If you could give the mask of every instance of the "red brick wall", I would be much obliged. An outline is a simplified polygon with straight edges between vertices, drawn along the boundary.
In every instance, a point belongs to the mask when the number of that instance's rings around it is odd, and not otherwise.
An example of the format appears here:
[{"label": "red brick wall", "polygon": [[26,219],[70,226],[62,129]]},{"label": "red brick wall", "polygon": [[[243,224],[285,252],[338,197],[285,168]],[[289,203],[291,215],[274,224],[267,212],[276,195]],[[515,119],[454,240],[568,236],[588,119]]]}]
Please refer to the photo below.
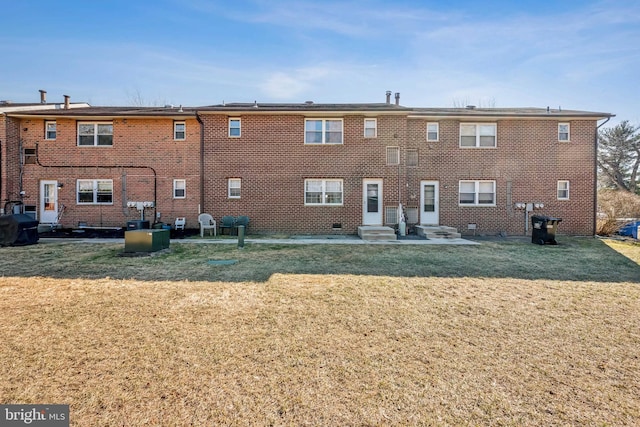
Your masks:
[{"label": "red brick wall", "polygon": [[[563,218],[559,233],[593,235],[594,196],[595,121],[571,121],[571,142],[557,142],[557,120],[497,120],[497,149],[459,149],[459,120],[440,120],[440,138],[438,142],[426,142],[426,123],[433,119],[410,119],[392,115],[378,117],[378,138],[363,138],[364,116],[344,115],[344,145],[304,145],[304,117],[295,115],[229,115],[242,118],[242,138],[227,137],[228,115],[208,114],[203,116],[205,127],[205,209],[218,220],[224,215],[248,215],[251,219],[250,231],[321,234],[333,233],[332,224],[342,223],[342,233],[355,233],[362,220],[362,180],[367,177],[384,179],[384,206],[396,206],[399,200],[407,207],[420,207],[420,180],[438,180],[440,185],[440,224],[452,226],[467,234],[469,222],[477,224],[477,232],[491,234],[502,232],[521,235],[525,233],[525,213],[513,207],[515,202],[542,202],[546,207],[533,213]],[[344,180],[344,206],[304,206],[304,182],[305,178],[340,178]],[[496,180],[496,207],[458,206],[458,185],[460,180]],[[240,199],[228,199],[227,194],[227,178],[242,178],[242,195]],[[386,146],[401,146],[401,166],[386,166]],[[570,180],[570,201],[557,201],[557,180]],[[406,167],[406,148],[419,150],[419,166]]]},{"label": "red brick wall", "polygon": [[[419,179],[432,179],[440,181],[440,223],[458,228],[462,233],[468,233],[468,223],[477,223],[477,233],[496,233],[504,231],[510,234],[525,234],[525,212],[513,208],[515,202],[542,202],[545,207],[532,213],[562,218],[559,233],[593,235],[594,205],[595,121],[571,121],[571,142],[557,142],[557,120],[497,120],[497,149],[459,148],[459,120],[440,120],[440,142],[427,143],[425,138],[426,120],[409,120],[409,147],[420,149],[420,167],[412,175],[409,184],[410,193],[419,195]],[[460,180],[496,180],[496,207],[458,206],[458,185]],[[557,180],[570,180],[570,201],[557,200]]]},{"label": "red brick wall", "polygon": [[[173,140],[173,119],[139,118],[113,119],[113,147],[77,147],[77,123],[75,119],[57,118],[57,139],[52,141],[44,139],[44,120],[34,119],[23,119],[21,125],[21,137],[26,148],[38,148],[38,159],[41,165],[24,165],[24,175],[25,203],[39,205],[39,180],[56,180],[65,186],[59,191],[59,202],[64,204],[66,208],[61,223],[66,226],[75,226],[81,221],[93,226],[125,226],[127,220],[140,219],[140,212],[126,207],[126,201],[154,201],[154,174],[151,168],[155,169],[156,209],[145,210],[145,218],[153,222],[157,211],[161,214],[160,221],[171,223],[179,216],[187,217],[187,226],[197,229],[197,218],[200,199],[200,125],[194,117],[186,119],[186,140]],[[113,179],[113,205],[80,205],[76,203],[76,179]],[[186,179],[186,199],[173,199],[173,179]]]},{"label": "red brick wall", "polygon": [[0,131],[1,159],[2,163],[0,166],[1,180],[1,205],[3,210],[7,201],[20,201],[20,172],[19,161],[20,157],[19,142],[19,120],[1,115],[0,116]]},{"label": "red brick wall", "polygon": [[[276,232],[322,234],[334,233],[333,224],[342,223],[342,233],[354,234],[362,223],[362,178],[383,178],[385,187],[385,203],[397,204],[397,186],[398,166],[386,166],[386,146],[398,146],[405,137],[406,123],[405,118],[394,116],[378,117],[378,138],[364,138],[364,116],[344,116],[343,145],[304,145],[304,117],[296,115],[240,115],[242,122],[242,138],[227,137],[227,115],[203,115],[205,140],[205,209],[219,221],[223,215],[246,215],[250,217],[249,232]],[[343,178],[343,206],[304,206],[304,181],[308,178]],[[227,178],[242,178],[242,194],[240,199],[228,199],[227,194]],[[319,115],[312,118],[328,118]]]}]

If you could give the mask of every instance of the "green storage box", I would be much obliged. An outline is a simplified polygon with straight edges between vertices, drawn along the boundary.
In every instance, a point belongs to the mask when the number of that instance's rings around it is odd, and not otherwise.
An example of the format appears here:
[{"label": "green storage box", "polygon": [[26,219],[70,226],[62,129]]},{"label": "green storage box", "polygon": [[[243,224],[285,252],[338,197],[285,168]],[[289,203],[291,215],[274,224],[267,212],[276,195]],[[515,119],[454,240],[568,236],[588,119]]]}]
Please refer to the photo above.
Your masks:
[{"label": "green storage box", "polygon": [[145,229],[141,230],[125,231],[125,247],[124,252],[153,252],[168,248],[170,244],[170,230],[162,229]]}]

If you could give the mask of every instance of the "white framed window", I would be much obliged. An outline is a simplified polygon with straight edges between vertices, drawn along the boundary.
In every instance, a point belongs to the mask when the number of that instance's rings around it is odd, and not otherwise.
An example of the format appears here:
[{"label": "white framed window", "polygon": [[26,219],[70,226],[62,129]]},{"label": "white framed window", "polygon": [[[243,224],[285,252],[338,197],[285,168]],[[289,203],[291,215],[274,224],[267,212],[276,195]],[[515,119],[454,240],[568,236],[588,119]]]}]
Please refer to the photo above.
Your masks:
[{"label": "white framed window", "polygon": [[566,142],[570,141],[570,124],[568,123],[559,123],[558,126],[558,141],[561,141]]},{"label": "white framed window", "polygon": [[400,163],[400,147],[396,147],[392,146],[390,147],[386,147],[386,164],[389,165],[399,165]]},{"label": "white framed window", "polygon": [[418,149],[407,149],[406,152],[406,166],[411,167],[413,167],[418,166],[419,158],[419,154]]},{"label": "white framed window", "polygon": [[557,183],[557,199],[560,200],[569,200],[570,182],[566,180],[559,180]]},{"label": "white framed window", "polygon": [[460,123],[460,148],[495,148],[497,145],[496,141],[497,139],[497,124],[493,123],[479,123],[475,124],[465,123]]},{"label": "white framed window", "polygon": [[185,140],[186,138],[186,123],[183,121],[175,121],[174,124],[174,140]]},{"label": "white framed window", "polygon": [[427,123],[427,141],[433,142],[439,140],[439,123]]},{"label": "white framed window", "polygon": [[113,146],[113,122],[78,122],[78,146]]},{"label": "white framed window", "polygon": [[229,178],[228,181],[228,197],[231,198],[240,198],[241,196],[241,179],[239,178]]},{"label": "white framed window", "polygon": [[343,119],[305,119],[305,144],[343,144]]},{"label": "white framed window", "polygon": [[103,180],[98,179],[96,180],[79,180],[77,182],[77,204],[113,204],[113,181],[109,179]]},{"label": "white framed window", "polygon": [[45,140],[55,140],[57,136],[57,122],[55,121],[45,121]]},{"label": "white framed window", "polygon": [[489,180],[461,180],[459,183],[459,205],[464,206],[496,206],[496,182]]},{"label": "white framed window", "polygon": [[174,179],[173,184],[173,198],[176,199],[182,199],[186,198],[186,180],[184,179]]},{"label": "white framed window", "polygon": [[305,179],[305,205],[343,205],[343,179]]},{"label": "white framed window", "polygon": [[377,119],[373,118],[365,118],[364,121],[364,137],[367,138],[376,138],[377,136]]},{"label": "white framed window", "polygon": [[230,137],[237,138],[241,137],[241,119],[239,118],[229,118],[228,123],[228,136]]}]

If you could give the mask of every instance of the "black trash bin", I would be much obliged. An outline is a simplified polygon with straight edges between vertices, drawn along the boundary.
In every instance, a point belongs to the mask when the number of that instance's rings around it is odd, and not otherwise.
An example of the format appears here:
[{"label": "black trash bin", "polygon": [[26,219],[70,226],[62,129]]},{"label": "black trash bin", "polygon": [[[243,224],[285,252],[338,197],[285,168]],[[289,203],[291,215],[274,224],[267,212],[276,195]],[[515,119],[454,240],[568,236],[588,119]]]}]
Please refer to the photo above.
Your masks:
[{"label": "black trash bin", "polygon": [[543,245],[548,244],[557,245],[557,241],[555,240],[556,232],[558,225],[563,219],[539,215],[534,215],[531,217],[532,223],[532,243]]}]

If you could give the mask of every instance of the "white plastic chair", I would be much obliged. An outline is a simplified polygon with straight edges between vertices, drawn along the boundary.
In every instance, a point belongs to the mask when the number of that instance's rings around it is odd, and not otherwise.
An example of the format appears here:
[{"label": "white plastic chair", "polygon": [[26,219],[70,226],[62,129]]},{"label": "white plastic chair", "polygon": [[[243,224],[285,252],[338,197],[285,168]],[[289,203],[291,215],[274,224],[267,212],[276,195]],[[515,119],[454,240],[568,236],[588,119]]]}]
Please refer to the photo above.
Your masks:
[{"label": "white plastic chair", "polygon": [[175,220],[175,225],[174,223],[175,230],[182,230],[184,231],[186,223],[186,218],[184,217],[177,217]]},{"label": "white plastic chair", "polygon": [[200,225],[200,232],[201,238],[204,238],[204,230],[213,230],[213,236],[217,236],[216,222],[211,215],[206,213],[203,213],[198,216],[198,221]]}]

